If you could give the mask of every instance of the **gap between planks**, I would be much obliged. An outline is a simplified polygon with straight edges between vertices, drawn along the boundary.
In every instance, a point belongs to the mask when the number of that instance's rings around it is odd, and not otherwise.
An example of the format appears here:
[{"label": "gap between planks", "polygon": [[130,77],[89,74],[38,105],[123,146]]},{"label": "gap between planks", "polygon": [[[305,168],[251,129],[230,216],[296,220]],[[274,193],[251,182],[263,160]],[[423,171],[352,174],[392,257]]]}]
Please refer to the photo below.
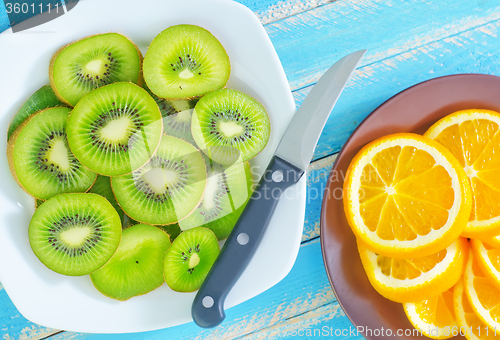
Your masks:
[{"label": "gap between planks", "polygon": [[[311,163],[306,172],[307,180],[307,189],[314,191],[314,197],[319,197],[316,199],[309,199],[306,203],[306,215],[304,225],[304,229],[301,247],[309,244],[313,242],[319,242],[318,238],[320,233],[319,226],[319,216],[321,208],[321,199],[328,177],[330,170],[337,156],[336,154],[318,160]],[[54,333],[44,334],[43,339],[48,339],[56,335],[60,335],[66,332],[54,330]],[[281,326],[279,326],[283,321],[278,321],[275,325],[271,326],[274,333]],[[308,311],[304,311],[298,315],[306,314],[310,315]],[[257,335],[261,330],[257,329],[253,331]],[[334,300],[333,294],[331,294],[327,297]],[[311,192],[308,192],[307,197],[311,197]],[[267,332],[271,331],[266,328],[262,328]],[[287,319],[292,319],[296,316],[292,316]]]}]

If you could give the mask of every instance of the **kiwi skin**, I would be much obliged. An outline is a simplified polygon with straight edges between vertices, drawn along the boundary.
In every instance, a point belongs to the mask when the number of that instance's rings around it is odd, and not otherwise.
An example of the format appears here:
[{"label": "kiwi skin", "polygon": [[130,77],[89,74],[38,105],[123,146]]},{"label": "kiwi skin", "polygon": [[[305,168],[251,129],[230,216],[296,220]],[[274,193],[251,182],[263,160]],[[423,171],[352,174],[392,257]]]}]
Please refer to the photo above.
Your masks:
[{"label": "kiwi skin", "polygon": [[[89,169],[91,170],[99,175],[110,177],[115,177],[124,175],[129,174],[139,169],[146,164],[153,158],[157,151],[159,147],[161,141],[161,137],[163,134],[163,124],[161,124],[161,129],[160,138],[158,143],[148,159],[143,164],[133,171],[129,171],[123,174],[118,175],[114,174],[103,174],[102,171],[97,171],[93,169]],[[86,96],[97,90],[99,90],[109,86],[120,84],[131,84],[137,86],[139,85],[129,82],[116,82],[114,83],[102,86],[92,91],[83,97],[82,96],[82,100]],[[154,101],[153,97],[151,97],[149,93],[141,86],[138,87],[143,91]],[[85,165],[79,158],[72,150],[74,157],[83,165]],[[161,111],[156,103],[156,109],[158,110],[158,114],[161,121]],[[71,120],[71,116],[74,112],[73,110],[71,114],[68,118],[68,124]],[[68,145],[71,150],[71,144],[68,139]],[[156,121],[152,123],[154,124],[156,122]]]},{"label": "kiwi skin", "polygon": [[[48,110],[54,109],[52,108],[46,108],[48,109],[41,110],[25,119],[12,134],[10,139],[8,140],[7,147],[7,157],[9,169],[17,184],[29,195],[43,202],[44,200],[34,196],[26,190],[26,189],[21,183],[18,178],[17,174],[15,170],[13,156],[15,143],[22,129],[35,117],[39,115]],[[97,178],[96,174],[96,178],[89,189],[86,191],[87,193],[94,184]],[[35,208],[41,206],[35,202]]]},{"label": "kiwi skin", "polygon": [[[148,221],[147,222],[143,221],[137,220],[130,216],[122,206],[119,201],[121,201],[117,197],[115,188],[113,185],[113,177],[112,176],[111,186],[115,197],[120,207],[129,220],[134,221],[141,224],[148,224],[158,226],[165,226],[175,224],[184,219],[194,212],[202,200],[203,198],[203,193],[200,197],[196,204],[189,213],[182,217],[182,218],[167,224],[154,224]],[[168,138],[181,141],[189,145],[202,155],[201,151],[191,144],[190,144],[184,140],[174,137],[170,136],[162,135],[162,138]],[[143,166],[147,164],[156,153],[160,147],[161,143],[161,139],[160,142],[155,151],[155,152],[148,161]],[[206,190],[206,176],[205,177],[205,185],[203,191]],[[114,178],[120,177],[122,176],[116,176]],[[204,170],[206,175],[206,168]],[[142,168],[141,166],[138,170]],[[129,174],[125,174],[124,176]]]},{"label": "kiwi skin", "polygon": [[36,91],[27,99],[16,113],[12,119],[9,125],[8,131],[7,140],[9,140],[12,134],[22,122],[32,115],[40,111],[48,108],[57,107],[62,107],[65,105],[60,101],[56,99],[55,94],[51,87],[46,84]]},{"label": "kiwi skin", "polygon": [[[54,92],[60,101],[71,107],[75,106],[70,103],[58,92],[53,76],[53,70],[55,61],[61,52],[65,49],[71,45],[91,37],[98,36],[105,33],[96,34],[85,37],[72,42],[65,45],[58,49],[55,53],[51,59],[49,66],[49,80],[52,88]],[[138,80],[137,85],[142,87],[144,82],[142,69],[143,61],[143,57],[142,53],[138,47],[131,39],[121,33],[117,33],[124,37],[133,44],[138,54],[140,61],[140,65],[139,76]],[[113,33],[112,31],[107,33]]]},{"label": "kiwi skin", "polygon": [[14,131],[8,141],[7,146],[7,158],[10,172],[17,183],[23,190],[31,196],[28,192],[20,182],[18,178],[15,170],[13,156],[15,143],[22,129],[37,115],[42,113],[49,109],[45,109],[34,114],[25,119]]},{"label": "kiwi skin", "polygon": [[[198,25],[186,24],[181,24],[179,25],[175,25],[168,27],[160,32],[151,42],[148,50],[155,41],[161,40],[161,36],[165,34],[167,30],[176,27],[187,26],[191,26],[196,27],[202,30],[207,32],[215,38],[220,44],[228,60],[228,74],[231,75],[232,71],[232,66],[228,55],[226,50],[222,44],[217,37],[204,27]],[[182,99],[189,100],[202,98],[206,94],[219,89],[224,88],[229,80],[229,75],[228,78],[223,85],[217,88],[212,89],[200,94],[191,96],[172,96],[170,95],[166,96],[162,96],[157,94],[153,91],[159,98],[170,100],[177,100]],[[147,52],[145,58],[150,59],[148,58]],[[147,81],[145,78],[145,82],[147,86]],[[150,88],[149,84],[147,88]]]},{"label": "kiwi skin", "polygon": [[[30,246],[33,252],[44,266],[57,273],[68,276],[81,276],[91,273],[87,270],[83,271],[63,270],[59,271],[54,268],[51,268],[43,259],[47,260],[47,256],[39,256],[42,255],[46,255],[43,252],[37,253],[32,240],[37,239],[37,235],[40,232],[32,226],[40,223],[33,218],[40,213],[48,205],[42,204],[39,209],[36,210],[30,222],[28,230]],[[60,200],[65,198],[67,203],[69,197],[83,197],[84,195],[90,198],[92,194],[92,203],[87,202],[87,205],[93,206],[97,200],[101,200],[98,206],[108,210],[105,221],[109,222],[111,226],[120,224],[119,217],[110,203],[108,207],[105,207],[107,200],[103,197],[97,194],[79,193],[62,193],[54,196],[47,200],[48,204],[51,204],[48,201]],[[120,242],[122,235],[120,228],[120,232],[115,235],[116,248],[111,253],[105,254],[110,258],[117,248]],[[102,263],[100,260],[100,266],[102,267],[106,262]],[[108,240],[114,236],[112,235],[108,235]],[[43,217],[44,212],[42,212]]]}]

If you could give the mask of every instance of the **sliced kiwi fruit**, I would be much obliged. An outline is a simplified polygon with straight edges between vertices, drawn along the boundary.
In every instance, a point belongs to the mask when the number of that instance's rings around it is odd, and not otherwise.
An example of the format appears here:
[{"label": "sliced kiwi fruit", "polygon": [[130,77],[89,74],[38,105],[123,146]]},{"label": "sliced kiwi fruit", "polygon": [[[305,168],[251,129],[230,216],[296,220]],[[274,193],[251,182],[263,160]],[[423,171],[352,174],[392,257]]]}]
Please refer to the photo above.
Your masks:
[{"label": "sliced kiwi fruit", "polygon": [[132,172],[147,162],[154,153],[159,144],[162,130],[161,114],[155,101],[144,89],[134,84],[122,82],[104,86],[91,92],[83,97],[74,108],[68,120],[68,139],[69,145],[76,157],[85,165],[97,173],[107,176],[117,176]]},{"label": "sliced kiwi fruit", "polygon": [[88,274],[100,268],[109,260],[116,250],[120,242],[122,232],[120,218],[111,204],[104,198],[98,194],[78,193],[76,194],[63,194],[55,196],[43,203],[35,212],[30,223],[28,232],[30,245],[35,254],[45,266],[58,273],[71,276],[79,276]]},{"label": "sliced kiwi fruit", "polygon": [[174,137],[164,135],[155,154],[148,163],[135,172],[123,176],[113,177],[111,180],[113,191],[118,202],[125,213],[133,219],[148,224],[162,225],[175,223],[189,215],[200,202],[206,183],[206,177],[204,160],[199,152],[193,145]]},{"label": "sliced kiwi fruit", "polygon": [[49,108],[61,106],[65,106],[57,97],[51,87],[46,85],[42,87],[34,93],[26,100],[17,113],[16,113],[9,126],[7,139],[9,140],[13,133],[22,122],[27,118],[33,114],[39,111]]},{"label": "sliced kiwi fruit", "polygon": [[179,222],[180,227],[184,230],[200,226],[202,226],[212,230],[218,239],[222,240],[228,237],[242,212],[247,201],[251,195],[253,183],[249,165],[247,161],[243,163],[237,163],[228,167],[213,163],[207,165],[207,183],[202,200],[194,212],[184,219]]},{"label": "sliced kiwi fruit", "polygon": [[163,225],[155,225],[169,235],[171,241],[174,241],[178,236],[181,232],[181,229],[178,223],[173,223],[175,224]]},{"label": "sliced kiwi fruit", "polygon": [[79,162],[69,148],[66,134],[68,117],[71,109],[63,107],[56,107],[43,110],[31,116],[22,123],[14,132],[8,143],[8,158],[12,173],[22,188],[35,198],[45,200],[57,194],[75,192],[85,192],[91,187],[95,180],[97,175]]},{"label": "sliced kiwi fruit", "polygon": [[193,113],[191,129],[194,140],[200,149],[215,162],[224,165],[229,165],[234,163],[246,161],[254,157],[263,150],[267,143],[270,135],[270,122],[265,108],[253,97],[233,89],[222,89],[208,94],[200,99],[196,105]]},{"label": "sliced kiwi fruit", "polygon": [[111,186],[111,181],[110,177],[98,175],[96,180],[88,192],[97,194],[102,196],[108,200],[117,212],[123,225],[124,213],[121,208],[118,204],[114,196]]},{"label": "sliced kiwi fruit", "polygon": [[69,44],[60,49],[53,57],[50,64],[49,75],[52,88],[61,101],[73,106],[85,95],[93,90],[102,86],[117,82],[130,82],[142,85],[141,70],[142,54],[135,44],[126,37],[117,33],[106,33],[88,37]]},{"label": "sliced kiwi fruit", "polygon": [[191,122],[193,110],[198,100],[197,98],[191,99],[167,99],[161,98],[152,93],[146,85],[144,87],[157,103],[161,112],[163,124],[163,134],[179,138],[195,145],[195,143],[191,133]]},{"label": "sliced kiwi fruit", "polygon": [[202,227],[197,227],[183,232],[177,237],[168,250],[165,257],[164,268],[164,273],[165,281],[172,290],[180,292],[192,292],[198,290],[201,286],[217,257],[220,251],[219,245],[215,234],[209,229]]},{"label": "sliced kiwi fruit", "polygon": [[203,95],[209,92],[224,87],[230,77],[230,63],[229,58],[223,46],[210,32],[203,28],[193,25],[177,25],[167,28],[155,37],[149,47],[144,59],[143,68],[145,82],[152,92],[162,98],[189,98]]},{"label": "sliced kiwi fruit", "polygon": [[36,209],[42,204],[46,201],[35,198],[35,209]]},{"label": "sliced kiwi fruit", "polygon": [[159,287],[164,283],[163,272],[163,267],[165,254],[170,245],[170,240],[167,234],[154,226],[142,224],[138,224],[123,230],[122,238],[117,250],[108,262],[101,268],[89,275],[95,287],[104,295],[117,300],[124,301],[136,296],[145,294]]}]

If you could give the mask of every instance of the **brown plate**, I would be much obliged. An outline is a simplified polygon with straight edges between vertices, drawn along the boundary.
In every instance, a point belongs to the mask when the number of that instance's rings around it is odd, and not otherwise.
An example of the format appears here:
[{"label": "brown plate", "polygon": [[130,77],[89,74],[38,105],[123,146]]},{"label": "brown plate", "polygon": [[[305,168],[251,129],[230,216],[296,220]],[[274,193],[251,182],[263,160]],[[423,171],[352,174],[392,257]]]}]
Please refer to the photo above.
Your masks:
[{"label": "brown plate", "polygon": [[[410,132],[422,134],[434,123],[441,118],[457,110],[474,108],[500,111],[500,77],[472,74],[464,74],[436,78],[416,85],[398,94],[387,101],[370,114],[357,128],[343,147],[330,173],[323,199],[321,218],[321,243],[324,261],[331,285],[339,303],[355,327],[364,327],[367,331],[363,333],[366,339],[386,339],[390,338],[423,339],[423,336],[396,336],[397,329],[413,331],[413,327],[407,319],[401,304],[386,299],[377,293],[371,285],[362,267],[356,244],[355,237],[349,226],[345,217],[342,196],[343,179],[351,160],[364,145],[382,136],[400,132]],[[387,332],[389,328],[394,336],[389,337]],[[383,328],[385,332],[377,335]],[[464,339],[464,337],[456,337],[453,339]]]}]

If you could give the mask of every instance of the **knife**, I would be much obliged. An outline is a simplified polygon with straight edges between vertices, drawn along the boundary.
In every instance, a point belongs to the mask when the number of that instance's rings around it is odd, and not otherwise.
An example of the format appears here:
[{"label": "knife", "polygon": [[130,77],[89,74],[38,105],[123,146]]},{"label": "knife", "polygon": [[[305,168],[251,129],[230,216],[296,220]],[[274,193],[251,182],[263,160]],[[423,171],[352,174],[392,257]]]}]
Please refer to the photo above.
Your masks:
[{"label": "knife", "polygon": [[225,298],[247,266],[256,250],[267,227],[280,196],[276,192],[281,194],[284,190],[298,182],[308,166],[323,128],[335,104],[351,75],[367,50],[360,50],[344,57],[327,70],[312,89],[305,99],[288,126],[270,163],[223,247],[218,257],[193,301],[192,310],[193,319],[199,327],[210,328],[218,325],[225,319],[224,304]]}]

